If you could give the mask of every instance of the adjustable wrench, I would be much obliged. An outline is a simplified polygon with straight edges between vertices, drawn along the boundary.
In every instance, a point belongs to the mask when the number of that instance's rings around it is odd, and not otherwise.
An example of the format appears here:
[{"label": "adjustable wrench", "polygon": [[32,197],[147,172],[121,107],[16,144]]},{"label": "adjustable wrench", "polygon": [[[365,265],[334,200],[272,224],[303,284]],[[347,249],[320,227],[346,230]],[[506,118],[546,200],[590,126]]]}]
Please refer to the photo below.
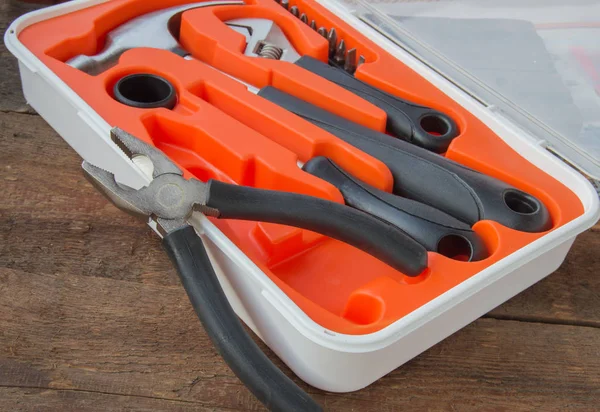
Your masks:
[{"label": "adjustable wrench", "polygon": [[131,20],[116,28],[107,34],[104,47],[98,54],[90,56],[86,55],[78,55],[65,62],[69,65],[89,74],[94,75],[101,73],[116,64],[119,58],[125,51],[135,48],[153,48],[167,50],[182,56],[187,56],[188,52],[182,49],[177,39],[180,27],[181,15],[184,11],[199,8],[228,5],[244,5],[244,1],[232,0],[217,0],[181,5],[145,14]]},{"label": "adjustable wrench", "polygon": [[[387,129],[393,135],[436,152],[443,152],[458,133],[457,127],[453,120],[441,112],[409,102],[388,94],[357,79],[343,70],[320,61],[309,56],[301,56],[296,52],[283,32],[273,21],[264,19],[239,19],[226,22],[230,27],[246,36],[248,44],[245,55],[279,59],[291,62],[328,80],[337,84],[379,107],[387,113]],[[190,9],[229,5],[243,5],[244,1],[225,0],[188,4],[169,8],[142,15],[116,28],[107,35],[105,45],[101,52],[92,56],[78,55],[65,62],[71,66],[93,75],[101,73],[115,64],[122,53],[132,48],[145,47],[168,50],[182,56],[189,56],[189,53],[182,48],[178,41],[182,13]],[[432,134],[423,128],[423,124],[433,125],[437,135]]]},{"label": "adjustable wrench", "polygon": [[386,128],[388,133],[403,140],[437,153],[445,152],[452,141],[459,134],[458,127],[452,118],[441,112],[397,97],[372,86],[354,77],[351,73],[333,64],[327,64],[308,55],[300,56],[279,26],[271,20],[258,18],[231,19],[225,22],[230,28],[246,36],[245,56],[260,57],[291,62],[298,66],[332,82],[357,95],[386,112],[387,118]]}]

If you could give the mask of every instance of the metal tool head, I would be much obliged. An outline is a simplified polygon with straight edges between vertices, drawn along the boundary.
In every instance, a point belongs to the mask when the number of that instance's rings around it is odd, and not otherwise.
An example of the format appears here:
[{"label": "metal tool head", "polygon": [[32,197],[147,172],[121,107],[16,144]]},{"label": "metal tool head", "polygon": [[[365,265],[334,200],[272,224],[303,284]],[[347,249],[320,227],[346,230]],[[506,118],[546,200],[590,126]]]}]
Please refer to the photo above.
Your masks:
[{"label": "metal tool head", "polygon": [[260,57],[286,61],[295,62],[301,57],[292,45],[282,30],[276,23],[269,19],[251,18],[245,19],[237,19],[229,20],[225,22],[228,26],[246,37],[246,48],[243,54],[253,57]]},{"label": "metal tool head", "polygon": [[188,54],[181,49],[178,42],[181,17],[183,12],[191,9],[227,5],[243,5],[244,1],[226,0],[220,1],[207,1],[181,5],[145,14],[135,18],[116,28],[107,34],[104,48],[101,52],[93,56],[79,55],[67,61],[67,64],[92,75],[99,74],[116,64],[121,54],[130,49],[143,47],[168,50],[183,55]]},{"label": "metal tool head", "polygon": [[334,57],[336,52],[337,46],[337,33],[336,29],[332,27],[329,31],[327,35],[327,37],[329,44],[329,57],[332,58]]},{"label": "metal tool head", "polygon": [[152,176],[155,180],[159,175],[170,174],[183,175],[181,169],[161,151],[155,147],[149,144],[120,128],[116,127],[111,130],[111,139],[123,152],[127,157],[133,161],[142,156],[148,159],[152,165]]},{"label": "metal tool head", "polygon": [[135,164],[136,158],[142,157],[151,163],[153,180],[148,185],[137,190],[117,182],[113,173],[84,161],[82,166],[86,176],[91,183],[120,209],[136,216],[155,220],[163,233],[167,233],[176,228],[183,226],[193,211],[197,209],[207,212],[201,208],[206,204],[207,190],[207,185],[195,179],[184,179],[182,171],[165,155],[159,150],[134,136],[119,128],[112,128],[111,133],[111,138]]}]

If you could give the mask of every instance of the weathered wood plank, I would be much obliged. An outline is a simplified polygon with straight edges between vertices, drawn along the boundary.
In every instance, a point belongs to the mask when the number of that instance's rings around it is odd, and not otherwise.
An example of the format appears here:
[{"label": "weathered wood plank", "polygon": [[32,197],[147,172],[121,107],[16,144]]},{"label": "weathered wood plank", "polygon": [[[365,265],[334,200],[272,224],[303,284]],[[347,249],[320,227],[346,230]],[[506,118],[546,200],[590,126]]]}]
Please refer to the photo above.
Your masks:
[{"label": "weathered wood plank", "polygon": [[258,409],[256,401],[224,364],[203,331],[181,287],[147,285],[105,278],[83,277],[76,273],[70,274],[40,275],[2,269],[0,273],[0,321],[2,355],[0,359],[0,386],[11,386],[79,390],[170,399],[194,400],[211,407],[245,408]]},{"label": "weathered wood plank", "polygon": [[176,401],[134,396],[108,394],[93,392],[65,390],[10,387],[6,388],[0,387],[0,399],[2,399],[2,409],[8,411],[31,412],[79,412],[83,411],[90,412],[144,412],[169,411],[174,412],[219,411],[231,411],[231,409],[217,408],[208,408],[194,402]]},{"label": "weathered wood plank", "polygon": [[[0,73],[2,73],[2,79],[0,82],[0,111],[12,111],[26,113],[34,113],[33,109],[27,105],[21,91],[21,85],[17,62],[16,58],[9,52],[3,42],[0,42]],[[28,12],[44,7],[44,5],[14,0],[0,0],[0,32],[3,38],[8,26],[18,17]]]},{"label": "weathered wood plank", "polygon": [[[31,274],[3,269],[0,276],[0,327],[1,331],[0,387],[45,388],[104,393],[194,402],[206,407],[259,410],[260,406],[240,384],[216,353],[199,325],[183,291],[179,287],[151,285],[96,277],[82,277],[77,274]],[[600,402],[600,331],[596,328],[485,319],[481,319],[364,390],[350,394],[326,394],[302,384],[329,410],[391,411],[405,409],[476,410],[486,407],[501,410],[560,409],[568,406],[592,409]]]},{"label": "weathered wood plank", "polygon": [[159,240],[144,224],[107,203],[100,194],[94,191],[81,173],[81,158],[38,116],[9,113],[0,113],[0,179],[3,195],[0,202],[0,266],[36,273],[40,271],[49,273],[74,271],[82,275],[106,277],[161,284],[174,284],[177,278],[169,276],[171,266],[161,249]]},{"label": "weathered wood plank", "polygon": [[489,316],[497,318],[527,320],[552,323],[565,323],[600,327],[600,270],[600,224],[580,235],[575,242],[564,263],[556,272],[489,313]]}]

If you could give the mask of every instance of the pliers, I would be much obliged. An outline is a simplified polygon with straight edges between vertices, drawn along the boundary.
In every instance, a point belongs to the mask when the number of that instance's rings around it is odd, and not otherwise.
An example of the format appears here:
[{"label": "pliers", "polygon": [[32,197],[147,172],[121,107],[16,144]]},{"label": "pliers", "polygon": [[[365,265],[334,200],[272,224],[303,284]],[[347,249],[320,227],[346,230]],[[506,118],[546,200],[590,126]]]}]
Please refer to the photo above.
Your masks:
[{"label": "pliers", "polygon": [[427,253],[425,248],[395,226],[359,210],[337,203],[314,197],[291,193],[244,187],[213,180],[204,183],[194,178],[185,179],[182,170],[158,149],[119,128],[112,128],[110,137],[130,159],[144,155],[153,165],[152,180],[149,185],[137,190],[116,182],[114,174],[85,161],[82,166],[87,179],[118,207],[129,213],[154,222],[163,239],[163,245],[178,271],[181,281],[200,320],[217,349],[234,372],[259,400],[272,410],[292,411],[321,410],[317,404],[266,357],[245,331],[226,298],[200,238],[188,222],[194,210],[218,218],[250,220],[284,224],[314,231],[358,247],[408,275],[415,276],[427,268]]}]

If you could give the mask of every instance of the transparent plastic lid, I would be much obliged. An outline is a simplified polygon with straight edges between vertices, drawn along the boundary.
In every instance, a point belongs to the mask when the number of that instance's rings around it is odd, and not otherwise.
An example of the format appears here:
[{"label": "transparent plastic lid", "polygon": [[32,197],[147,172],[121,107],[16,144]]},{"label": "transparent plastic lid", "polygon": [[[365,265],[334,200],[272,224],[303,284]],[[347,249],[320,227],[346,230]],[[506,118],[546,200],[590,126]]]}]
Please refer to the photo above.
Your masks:
[{"label": "transparent plastic lid", "polygon": [[544,143],[546,147],[591,177],[600,180],[600,0],[387,0],[375,1],[353,0],[336,0],[354,15],[421,60],[485,105],[493,108]]}]

